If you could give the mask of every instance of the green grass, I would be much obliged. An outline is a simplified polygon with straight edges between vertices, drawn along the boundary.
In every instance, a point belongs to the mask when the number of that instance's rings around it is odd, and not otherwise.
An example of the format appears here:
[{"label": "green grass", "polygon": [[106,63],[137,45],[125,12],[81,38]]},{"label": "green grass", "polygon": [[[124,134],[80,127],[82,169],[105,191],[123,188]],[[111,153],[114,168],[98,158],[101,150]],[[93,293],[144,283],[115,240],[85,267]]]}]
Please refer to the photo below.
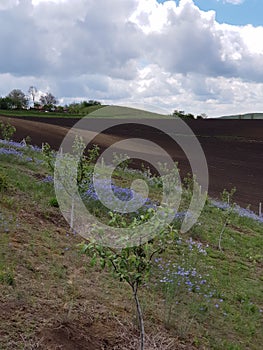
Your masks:
[{"label": "green grass", "polygon": [[[160,119],[160,114],[149,112],[149,111],[132,108],[117,106],[96,105],[82,108],[78,113],[66,113],[50,112],[46,112],[30,110],[0,110],[0,115],[4,116],[15,117],[39,117],[52,118],[56,117],[67,118],[80,118],[84,117],[97,118],[113,118],[120,119],[139,118]],[[171,116],[167,115],[162,115],[161,118],[172,118]]]},{"label": "green grass", "polygon": [[39,117],[52,118],[56,117],[65,118],[80,118],[93,112],[100,108],[104,107],[102,106],[91,106],[83,108],[80,112],[81,113],[66,113],[60,112],[62,113],[56,112],[46,112],[31,110],[0,110],[0,115],[4,116],[15,117]]},{"label": "green grass", "polygon": [[[88,323],[91,317],[95,326],[101,324],[123,332],[125,326],[130,338],[134,337],[133,316],[134,308],[130,301],[132,297],[127,287],[107,272],[102,272],[97,268],[91,268],[87,257],[80,255],[77,245],[83,239],[72,234],[57,208],[51,205],[55,196],[52,184],[41,181],[50,173],[45,164],[37,162],[44,159],[38,152],[31,163],[12,156],[0,156],[0,173],[6,180],[6,186],[0,190],[0,305],[6,311],[0,319],[1,349],[22,349],[39,340],[38,334],[46,327],[54,328],[57,323],[61,326],[65,321],[75,323],[87,332],[89,328]],[[188,291],[185,286],[178,286],[176,280],[172,283],[160,283],[163,271],[155,264],[151,277],[140,292],[146,323],[146,332],[150,335],[152,330],[189,348],[212,349],[259,349],[263,343],[262,324],[263,295],[262,250],[263,225],[250,219],[240,217],[232,212],[222,239],[222,253],[218,248],[219,235],[228,213],[214,207],[208,202],[195,226],[185,236],[181,237],[183,242],[191,237],[205,247],[208,255],[200,254],[194,249],[190,252],[187,243],[181,246],[176,243],[160,256],[164,267],[169,261],[176,266],[183,266],[196,269],[207,281],[203,287],[203,294]],[[138,175],[119,170],[115,172],[117,184],[127,187]],[[151,185],[150,192],[152,199],[160,199],[161,186]],[[180,210],[186,209],[190,194],[185,192]],[[208,298],[203,295],[211,292],[212,296]],[[25,318],[29,318],[31,322],[21,322]],[[95,201],[92,209],[97,210]],[[132,323],[127,325],[127,318]],[[178,221],[175,225],[179,228]]]},{"label": "green grass", "polygon": [[[79,118],[83,117],[100,118],[113,118],[120,119],[139,118],[160,119],[160,114],[149,112],[149,111],[132,108],[117,106],[96,105],[82,108],[79,113],[74,114],[68,113],[46,112],[37,111],[31,110],[0,110],[0,115],[4,116],[15,117],[41,117],[52,118],[56,117],[69,118]],[[167,115],[162,115],[161,118],[167,118],[169,119],[173,117]]]},{"label": "green grass", "polygon": [[78,114],[58,113],[56,112],[46,112],[26,110],[0,110],[0,115],[4,116],[15,117],[42,117],[51,118],[55,117],[72,118],[78,118],[81,116]]}]

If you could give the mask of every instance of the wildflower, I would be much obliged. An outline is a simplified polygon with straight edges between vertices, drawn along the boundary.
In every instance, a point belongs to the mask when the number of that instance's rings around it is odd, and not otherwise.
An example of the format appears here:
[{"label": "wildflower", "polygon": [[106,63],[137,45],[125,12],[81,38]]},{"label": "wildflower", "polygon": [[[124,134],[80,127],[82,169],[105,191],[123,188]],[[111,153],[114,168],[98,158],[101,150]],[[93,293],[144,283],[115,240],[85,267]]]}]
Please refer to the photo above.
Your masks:
[{"label": "wildflower", "polygon": [[47,183],[52,183],[54,179],[53,178],[51,175],[47,175],[42,181],[42,182]]},{"label": "wildflower", "polygon": [[[122,207],[125,208],[125,204],[129,205],[132,199],[133,206],[141,208],[139,209],[146,211],[151,208],[156,209],[156,203],[154,203],[148,198],[143,198],[131,189],[127,188],[123,188],[111,183],[110,186],[107,181],[102,180],[96,183],[100,186],[100,193],[105,193],[105,197],[104,199],[106,203],[109,203],[110,207],[114,206],[114,201],[119,200],[123,201]],[[88,183],[88,189],[84,192],[84,197],[87,201],[91,200],[98,201],[99,199],[98,193],[97,193],[93,183]],[[116,204],[117,206],[117,201]]]},{"label": "wildflower", "polygon": [[0,148],[0,154],[7,155],[14,155],[18,157],[23,157],[23,153],[14,149],[12,149]]},{"label": "wildflower", "polygon": [[[263,219],[262,215],[261,217],[256,214],[252,211],[248,209],[243,208],[237,205],[235,205],[232,207],[233,212],[237,213],[240,217],[245,217],[250,218],[256,221],[262,222],[263,224]],[[216,207],[223,210],[226,210],[231,208],[231,207],[232,206],[227,203],[222,202],[214,200],[211,200],[211,204]]]}]

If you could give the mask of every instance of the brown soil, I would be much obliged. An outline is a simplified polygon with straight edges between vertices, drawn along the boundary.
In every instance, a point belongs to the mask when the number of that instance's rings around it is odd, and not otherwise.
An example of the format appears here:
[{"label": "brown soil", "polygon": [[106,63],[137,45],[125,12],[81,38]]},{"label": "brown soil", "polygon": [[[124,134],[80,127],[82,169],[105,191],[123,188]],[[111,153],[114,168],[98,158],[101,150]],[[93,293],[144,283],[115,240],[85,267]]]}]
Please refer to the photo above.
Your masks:
[{"label": "brown soil", "polygon": [[[0,350],[7,350],[57,350],[61,349],[70,350],[130,350],[139,349],[139,335],[130,288],[126,284],[122,284],[117,280],[113,280],[111,275],[105,271],[90,266],[89,258],[79,253],[78,243],[82,241],[80,236],[70,234],[68,226],[59,213],[59,209],[46,207],[42,212],[38,203],[25,195],[21,196],[18,190],[13,198],[20,203],[7,214],[9,231],[6,235],[1,231],[0,259],[6,268],[12,272],[10,282],[0,283]],[[189,334],[182,339],[165,328],[161,316],[163,311],[158,307],[154,307],[155,313],[152,319],[145,320],[146,334],[146,345],[145,350],[162,349],[195,350],[193,335]],[[7,209],[1,207],[1,213]]]},{"label": "brown soil", "polygon": [[[262,181],[263,167],[263,121],[259,120],[217,120],[198,120],[188,121],[188,124],[197,136],[205,153],[208,165],[209,173],[209,194],[214,197],[218,197],[224,189],[230,190],[235,186],[237,190],[234,199],[237,203],[244,207],[251,205],[252,209],[257,210],[259,202],[263,201],[263,185]],[[78,119],[62,118],[36,118],[32,117],[24,118],[13,118],[1,117],[2,121],[9,120],[16,127],[17,131],[14,138],[19,141],[28,135],[31,137],[33,144],[41,145],[44,142],[48,142],[53,148],[58,149],[68,129],[76,123]],[[141,137],[158,143],[168,151],[179,164],[181,175],[184,176],[191,170],[183,151],[176,145],[165,135],[158,131],[150,129],[141,125],[136,125],[136,121],[133,120],[133,125],[128,125],[128,120],[123,120],[126,124],[106,130],[105,132],[94,139],[94,142],[98,144],[104,149],[115,142],[125,138]],[[103,125],[106,120],[100,119],[95,120],[91,120],[89,130],[91,134],[95,127],[99,124]],[[160,125],[164,123],[171,123],[171,127],[173,126],[172,122],[168,120],[159,120]],[[136,149],[136,145],[131,141],[129,147]],[[147,119],[144,124],[147,125]],[[147,153],[147,150],[142,151]]]}]

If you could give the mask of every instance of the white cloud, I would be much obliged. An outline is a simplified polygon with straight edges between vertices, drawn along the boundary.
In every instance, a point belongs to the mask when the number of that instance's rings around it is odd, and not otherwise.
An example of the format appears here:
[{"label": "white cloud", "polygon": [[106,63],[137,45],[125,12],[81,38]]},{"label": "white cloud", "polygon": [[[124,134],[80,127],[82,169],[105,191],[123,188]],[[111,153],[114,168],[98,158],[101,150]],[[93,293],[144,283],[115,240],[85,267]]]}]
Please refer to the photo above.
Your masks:
[{"label": "white cloud", "polygon": [[11,0],[7,1],[3,0],[0,0],[0,11],[2,10],[6,10],[14,7],[17,6],[18,2],[18,0]]},{"label": "white cloud", "polygon": [[229,3],[234,5],[238,5],[242,4],[245,0],[223,0],[224,3]]},{"label": "white cloud", "polygon": [[181,0],[178,6],[174,1],[167,1],[161,4],[154,0],[76,0],[72,1],[66,0],[35,1],[23,0],[18,1],[9,1],[9,7],[0,7],[0,19],[2,27],[0,34],[1,48],[4,53],[0,62],[0,94],[4,95],[14,88],[22,88],[25,92],[32,83],[44,92],[48,88],[58,97],[68,101],[79,98],[98,99],[110,103],[142,103],[155,104],[168,110],[181,109],[197,114],[203,112],[212,116],[257,109],[263,110],[262,94],[263,84],[263,27],[254,27],[250,25],[242,27],[216,23],[215,11],[203,12],[190,0]]},{"label": "white cloud", "polygon": [[50,2],[49,3],[51,2],[56,3],[62,3],[68,1],[66,0],[32,0],[32,4],[35,6],[39,5],[39,4],[47,2],[46,3]]}]

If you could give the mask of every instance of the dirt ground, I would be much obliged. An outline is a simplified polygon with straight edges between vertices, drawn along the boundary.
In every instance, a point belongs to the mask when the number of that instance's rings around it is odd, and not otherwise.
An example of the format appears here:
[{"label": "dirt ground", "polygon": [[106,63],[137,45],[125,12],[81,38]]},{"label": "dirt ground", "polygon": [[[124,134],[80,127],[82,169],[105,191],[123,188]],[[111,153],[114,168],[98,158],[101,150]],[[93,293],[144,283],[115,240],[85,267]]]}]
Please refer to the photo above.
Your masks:
[{"label": "dirt ground", "polygon": [[[262,180],[263,168],[263,120],[220,120],[213,119],[209,120],[193,120],[187,122],[190,127],[198,138],[206,156],[209,172],[209,194],[217,198],[224,189],[229,190],[236,186],[235,202],[244,207],[251,205],[251,209],[258,210],[259,202],[263,202],[263,184]],[[122,125],[107,130],[94,139],[94,143],[99,144],[103,150],[118,140],[130,138],[143,138],[157,143],[166,149],[178,163],[182,177],[186,175],[190,170],[189,164],[183,151],[166,135],[157,130],[148,127],[146,118],[144,122],[145,126],[136,124],[136,120],[128,121],[124,119]],[[32,117],[20,118],[14,118],[0,117],[4,121],[8,121],[18,129],[14,138],[19,141],[28,135],[32,138],[32,143],[41,146],[42,142],[48,142],[53,148],[58,149],[69,128],[76,123],[78,119],[64,118],[36,118]],[[106,120],[102,119],[89,121],[89,132],[96,130],[97,125],[106,125]],[[173,129],[174,123],[170,120],[159,120],[154,122],[161,125],[165,123]],[[131,141],[130,147],[136,147]]]}]

